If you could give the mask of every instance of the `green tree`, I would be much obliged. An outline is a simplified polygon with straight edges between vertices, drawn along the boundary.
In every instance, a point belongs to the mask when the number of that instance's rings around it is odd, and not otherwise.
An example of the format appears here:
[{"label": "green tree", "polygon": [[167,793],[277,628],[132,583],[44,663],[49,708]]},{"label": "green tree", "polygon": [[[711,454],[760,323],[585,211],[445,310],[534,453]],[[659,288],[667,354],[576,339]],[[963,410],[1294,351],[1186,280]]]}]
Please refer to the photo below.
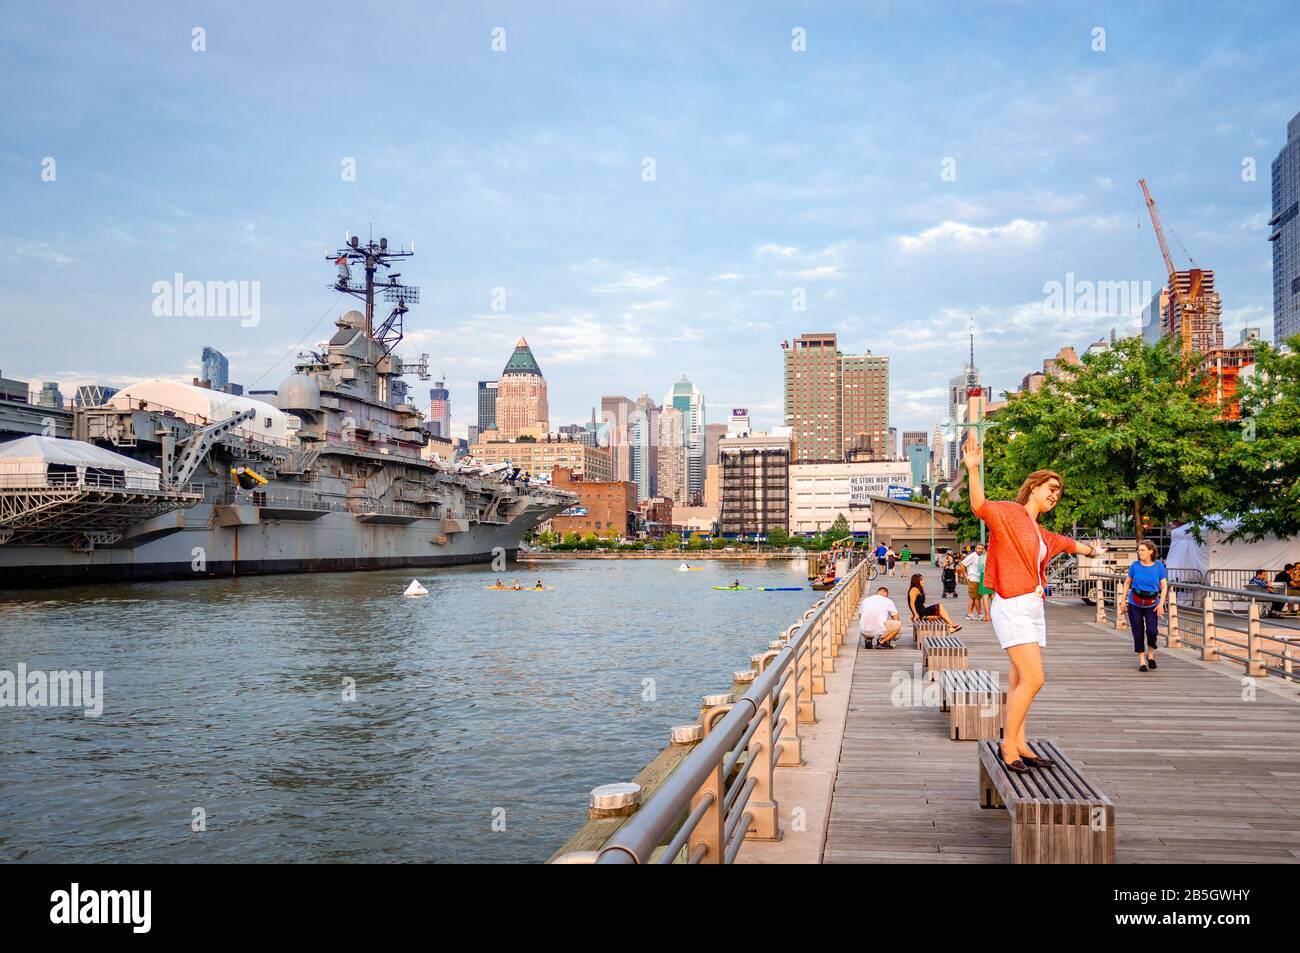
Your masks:
[{"label": "green tree", "polygon": [[582,540],[576,531],[568,533],[564,536],[563,541],[564,544],[571,547],[578,546]]},{"label": "green tree", "polygon": [[664,541],[665,548],[676,548],[680,546],[682,541],[682,538],[680,534],[676,532],[670,532],[665,536]]},{"label": "green tree", "polygon": [[852,534],[848,520],[843,513],[839,513],[831,526],[824,534],[825,542],[832,543],[836,541],[850,537]]},{"label": "green tree", "polygon": [[790,538],[788,532],[784,526],[777,526],[772,529],[768,535],[768,540],[769,544],[775,547],[785,547],[789,545]]},{"label": "green tree", "polygon": [[1270,534],[1285,539],[1300,533],[1300,335],[1288,340],[1289,352],[1282,352],[1265,343],[1257,347],[1255,373],[1243,381],[1239,391],[1242,419],[1235,426],[1221,480],[1227,500],[1226,512],[1240,521],[1229,537],[1255,540]]},{"label": "green tree", "polygon": [[[1061,502],[1043,521],[1057,530],[1074,525],[1096,529],[1113,522],[1130,525],[1140,539],[1147,525],[1197,517],[1220,511],[1224,503],[1219,472],[1228,443],[1228,429],[1218,417],[1218,408],[1206,398],[1204,379],[1195,373],[1196,358],[1173,350],[1166,341],[1156,346],[1145,345],[1140,338],[1129,338],[1098,354],[1086,355],[1070,380],[1050,376],[1039,392],[1014,395],[996,417],[999,426],[988,430],[985,445],[986,495],[991,499],[1014,499],[1022,480],[1036,469],[1051,469],[1061,474],[1065,486]],[[959,518],[958,539],[978,538],[978,528],[964,496],[952,506]]]}]

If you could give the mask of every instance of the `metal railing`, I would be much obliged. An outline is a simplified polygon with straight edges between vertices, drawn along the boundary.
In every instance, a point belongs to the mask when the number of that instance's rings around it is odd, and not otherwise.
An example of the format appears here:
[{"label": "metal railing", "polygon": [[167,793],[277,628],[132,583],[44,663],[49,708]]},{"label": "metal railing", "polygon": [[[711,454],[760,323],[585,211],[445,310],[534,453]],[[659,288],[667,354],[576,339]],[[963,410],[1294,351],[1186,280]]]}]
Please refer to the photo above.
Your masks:
[{"label": "metal railing", "polygon": [[106,468],[92,468],[87,471],[50,472],[42,468],[0,474],[0,489],[33,490],[65,489],[128,490],[142,492],[160,492],[158,475],[139,471],[113,471]]},{"label": "metal railing", "polygon": [[[1160,618],[1160,634],[1169,648],[1185,647],[1197,651],[1204,661],[1224,660],[1242,665],[1247,676],[1258,677],[1270,675],[1300,682],[1295,666],[1300,657],[1300,597],[1281,595],[1261,589],[1240,589],[1173,580],[1170,585],[1171,595]],[[1125,576],[1109,575],[1092,579],[1097,622],[1121,630],[1128,629],[1127,608],[1120,602]]]},{"label": "metal railing", "polygon": [[780,822],[774,788],[776,768],[803,764],[798,725],[816,722],[814,695],[826,693],[826,675],[833,671],[839,649],[855,622],[859,600],[867,580],[865,560],[848,572],[839,586],[813,606],[756,660],[757,673],[750,688],[736,702],[706,706],[701,717],[703,737],[670,776],[593,857],[562,857],[561,862],[630,863],[733,863],[745,840],[774,840],[780,838]]}]

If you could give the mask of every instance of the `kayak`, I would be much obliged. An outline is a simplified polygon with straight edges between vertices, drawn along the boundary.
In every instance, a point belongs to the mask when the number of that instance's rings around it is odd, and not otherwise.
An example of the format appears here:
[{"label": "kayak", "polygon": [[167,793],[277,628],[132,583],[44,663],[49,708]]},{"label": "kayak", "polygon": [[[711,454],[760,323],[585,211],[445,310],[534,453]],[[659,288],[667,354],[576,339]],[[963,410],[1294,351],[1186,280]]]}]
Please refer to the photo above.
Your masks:
[{"label": "kayak", "polygon": [[747,586],[713,586],[713,590],[732,591],[751,591],[751,587]]},{"label": "kayak", "polygon": [[823,584],[825,583],[815,583],[810,587],[814,590],[821,591],[825,591],[833,589],[837,583]]},{"label": "kayak", "polygon": [[533,592],[553,590],[554,587],[547,587],[544,589],[540,589],[534,586],[522,587],[519,589],[509,586],[487,586],[483,589],[487,590]]},{"label": "kayak", "polygon": [[803,591],[803,587],[758,587],[758,591]]},{"label": "kayak", "polygon": [[694,567],[680,566],[677,571],[703,571],[705,567]]}]

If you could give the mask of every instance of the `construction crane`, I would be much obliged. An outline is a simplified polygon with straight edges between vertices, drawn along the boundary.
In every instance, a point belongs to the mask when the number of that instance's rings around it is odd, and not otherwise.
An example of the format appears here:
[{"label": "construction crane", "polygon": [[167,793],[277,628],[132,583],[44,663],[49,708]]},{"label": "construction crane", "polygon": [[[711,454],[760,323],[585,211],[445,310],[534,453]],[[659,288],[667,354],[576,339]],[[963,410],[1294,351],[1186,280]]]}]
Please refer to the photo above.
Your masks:
[{"label": "construction crane", "polygon": [[1201,274],[1200,269],[1194,268],[1189,271],[1189,293],[1185,295],[1178,280],[1177,270],[1165,237],[1157,207],[1144,179],[1140,179],[1138,183],[1142,190],[1159,244],[1167,271],[1170,291],[1177,303],[1180,314],[1181,348],[1184,353],[1192,351],[1192,314],[1201,312],[1200,295]]}]

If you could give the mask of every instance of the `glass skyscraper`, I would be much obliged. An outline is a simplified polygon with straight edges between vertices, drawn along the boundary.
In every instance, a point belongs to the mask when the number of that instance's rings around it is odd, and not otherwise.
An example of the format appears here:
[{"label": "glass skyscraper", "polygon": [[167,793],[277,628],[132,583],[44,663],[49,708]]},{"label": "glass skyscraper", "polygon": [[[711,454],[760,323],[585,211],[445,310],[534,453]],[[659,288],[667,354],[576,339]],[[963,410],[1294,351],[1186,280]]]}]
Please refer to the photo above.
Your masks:
[{"label": "glass skyscraper", "polygon": [[1269,239],[1273,244],[1274,342],[1280,345],[1293,335],[1300,334],[1300,217],[1300,112],[1289,121],[1287,141],[1272,164],[1272,214]]},{"label": "glass skyscraper", "polygon": [[229,382],[229,364],[225,355],[213,348],[205,346],[202,350],[201,359],[201,368],[202,378],[209,382],[209,386],[212,390],[225,391]]}]

